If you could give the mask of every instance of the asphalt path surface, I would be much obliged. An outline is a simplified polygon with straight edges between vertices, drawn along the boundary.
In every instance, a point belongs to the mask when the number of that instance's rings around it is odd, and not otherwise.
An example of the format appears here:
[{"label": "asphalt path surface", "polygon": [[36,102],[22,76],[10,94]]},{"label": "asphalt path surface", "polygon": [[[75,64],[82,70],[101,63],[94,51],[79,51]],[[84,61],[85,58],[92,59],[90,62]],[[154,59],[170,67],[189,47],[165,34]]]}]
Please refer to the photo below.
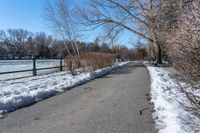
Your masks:
[{"label": "asphalt path surface", "polygon": [[31,106],[17,110],[6,115],[4,119],[0,119],[0,133],[156,133],[155,124],[154,120],[152,119],[153,105],[151,104],[149,95],[150,91],[150,81],[148,71],[142,62],[131,62],[124,68],[116,72],[101,78],[99,78],[90,82],[70,90],[58,95],[42,101]]}]

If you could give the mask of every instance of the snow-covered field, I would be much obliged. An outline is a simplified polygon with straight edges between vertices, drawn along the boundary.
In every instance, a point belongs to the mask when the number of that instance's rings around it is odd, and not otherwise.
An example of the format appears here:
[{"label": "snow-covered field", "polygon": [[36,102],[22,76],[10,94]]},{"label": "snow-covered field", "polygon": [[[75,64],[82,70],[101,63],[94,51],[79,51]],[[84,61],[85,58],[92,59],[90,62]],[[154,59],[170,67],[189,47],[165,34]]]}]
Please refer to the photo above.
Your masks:
[{"label": "snow-covered field", "polygon": [[171,73],[165,69],[161,67],[155,67],[150,65],[146,62],[143,63],[148,67],[146,68],[148,68],[151,80],[151,101],[154,105],[155,112],[154,112],[153,116],[156,121],[156,125],[158,130],[159,128],[159,133],[200,133],[200,119],[184,109],[184,107],[180,105],[182,104],[183,105],[190,106],[190,104],[184,95],[177,88],[177,81],[169,76]]},{"label": "snow-covered field", "polygon": [[91,72],[83,73],[79,75],[75,76],[73,76],[66,72],[61,72],[44,75],[26,78],[5,81],[5,80],[0,81],[0,114],[15,110],[22,107],[30,105],[34,103],[50,97],[63,92],[66,90],[70,89],[72,87],[85,83],[91,80],[105,75],[110,73],[115,70],[127,64],[129,62],[123,62],[113,65],[113,66],[101,69]]},{"label": "snow-covered field", "polygon": [[[18,71],[21,70],[29,70],[33,68],[33,61],[31,60],[0,60],[0,72]],[[36,68],[42,68],[51,67],[55,67],[60,65],[60,60],[36,60]],[[32,71],[28,72],[16,73],[9,74],[6,74],[0,75],[0,80],[3,80],[13,78],[13,77],[16,78],[30,76],[32,76]],[[37,71],[38,74],[42,74],[53,71],[54,70],[51,69],[47,70]]]}]

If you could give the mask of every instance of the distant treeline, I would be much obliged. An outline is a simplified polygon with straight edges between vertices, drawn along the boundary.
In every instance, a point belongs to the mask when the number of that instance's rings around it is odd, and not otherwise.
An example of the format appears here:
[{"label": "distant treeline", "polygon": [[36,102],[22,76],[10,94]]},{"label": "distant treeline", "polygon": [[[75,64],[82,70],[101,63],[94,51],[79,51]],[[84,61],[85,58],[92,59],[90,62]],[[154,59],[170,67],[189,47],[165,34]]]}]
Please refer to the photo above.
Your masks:
[{"label": "distant treeline", "polygon": [[[55,39],[51,36],[47,36],[46,34],[42,32],[34,34],[26,30],[22,29],[10,29],[6,30],[0,30],[0,59],[17,59],[32,58],[32,56],[34,56],[38,58],[57,58],[61,56],[63,57],[67,56],[67,47],[72,54],[73,54],[73,47],[72,49],[73,42],[69,41],[66,41]],[[137,49],[133,50],[132,49],[130,50],[125,46],[118,45],[114,46],[111,46],[105,42],[100,44],[99,39],[97,38],[92,42],[88,43],[84,42],[75,42],[78,44],[78,48],[80,52],[96,52],[111,53],[115,54],[116,58],[129,59],[134,58],[134,54],[134,52],[132,51],[137,51]],[[142,49],[142,53],[139,56],[147,56],[146,55],[145,48],[140,48],[139,51],[140,53]],[[139,55],[135,56],[135,57],[136,58]]]}]

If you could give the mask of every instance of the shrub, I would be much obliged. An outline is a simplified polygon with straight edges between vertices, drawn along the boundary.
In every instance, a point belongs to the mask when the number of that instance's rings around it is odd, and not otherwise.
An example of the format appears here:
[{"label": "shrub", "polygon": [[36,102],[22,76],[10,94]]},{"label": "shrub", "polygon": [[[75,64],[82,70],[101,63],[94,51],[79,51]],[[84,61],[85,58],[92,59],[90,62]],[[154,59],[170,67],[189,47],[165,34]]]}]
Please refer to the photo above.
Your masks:
[{"label": "shrub", "polygon": [[69,70],[74,76],[75,73],[76,75],[75,70],[81,67],[86,68],[86,67],[91,68],[94,70],[95,70],[106,67],[113,65],[114,61],[114,59],[115,59],[113,54],[106,53],[92,52],[84,52],[80,54],[80,57],[74,56],[66,56],[65,59],[65,63],[66,63]]},{"label": "shrub", "polygon": [[93,71],[94,70],[106,67],[113,65],[114,62],[114,58],[115,59],[113,54],[106,53],[90,52],[82,52],[80,58],[81,56],[81,65],[87,67],[92,67]]},{"label": "shrub", "polygon": [[[200,1],[194,1],[185,6],[182,13],[172,31],[168,39],[168,50],[172,60],[173,66],[184,75],[184,78],[187,83],[195,89],[198,90],[200,89]],[[180,85],[182,89],[182,90],[186,95],[189,100],[192,104],[193,105],[193,109],[192,110],[196,112],[195,113],[200,115],[200,97],[191,93],[187,90],[186,90],[184,86]]]},{"label": "shrub", "polygon": [[72,75],[75,75],[75,70],[80,67],[81,67],[80,60],[81,59],[77,56],[66,56],[64,60],[65,60],[65,64],[67,64],[67,67],[69,71],[70,71]]}]

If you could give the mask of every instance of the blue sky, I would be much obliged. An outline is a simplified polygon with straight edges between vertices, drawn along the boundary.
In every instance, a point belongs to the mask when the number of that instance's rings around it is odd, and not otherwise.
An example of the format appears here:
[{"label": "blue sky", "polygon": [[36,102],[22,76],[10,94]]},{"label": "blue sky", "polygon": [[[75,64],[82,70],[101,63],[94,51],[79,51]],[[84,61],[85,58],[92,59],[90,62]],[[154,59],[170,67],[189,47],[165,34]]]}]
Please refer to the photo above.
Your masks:
[{"label": "blue sky", "polygon": [[[12,28],[17,29],[15,28],[27,29],[27,30],[35,33],[36,32],[45,32],[50,35],[54,35],[53,34],[48,28],[46,25],[46,23],[43,18],[44,7],[45,3],[47,0],[0,0],[0,29],[7,30],[5,29]],[[100,33],[97,33],[93,31],[90,32],[92,33],[88,33],[88,38],[83,38],[85,39],[81,41],[91,41]],[[122,38],[120,40],[121,43],[127,43],[128,40],[129,42],[129,34],[124,34],[126,35]],[[75,3],[81,3],[80,0],[74,0]],[[133,46],[129,45],[125,45],[129,47],[129,48]],[[52,1],[54,0],[49,0]]]},{"label": "blue sky", "polygon": [[33,32],[37,32],[42,31],[49,32],[45,26],[44,23],[45,22],[42,17],[43,9],[45,0],[0,0],[0,27],[1,29],[16,28],[21,28],[29,30]]}]

